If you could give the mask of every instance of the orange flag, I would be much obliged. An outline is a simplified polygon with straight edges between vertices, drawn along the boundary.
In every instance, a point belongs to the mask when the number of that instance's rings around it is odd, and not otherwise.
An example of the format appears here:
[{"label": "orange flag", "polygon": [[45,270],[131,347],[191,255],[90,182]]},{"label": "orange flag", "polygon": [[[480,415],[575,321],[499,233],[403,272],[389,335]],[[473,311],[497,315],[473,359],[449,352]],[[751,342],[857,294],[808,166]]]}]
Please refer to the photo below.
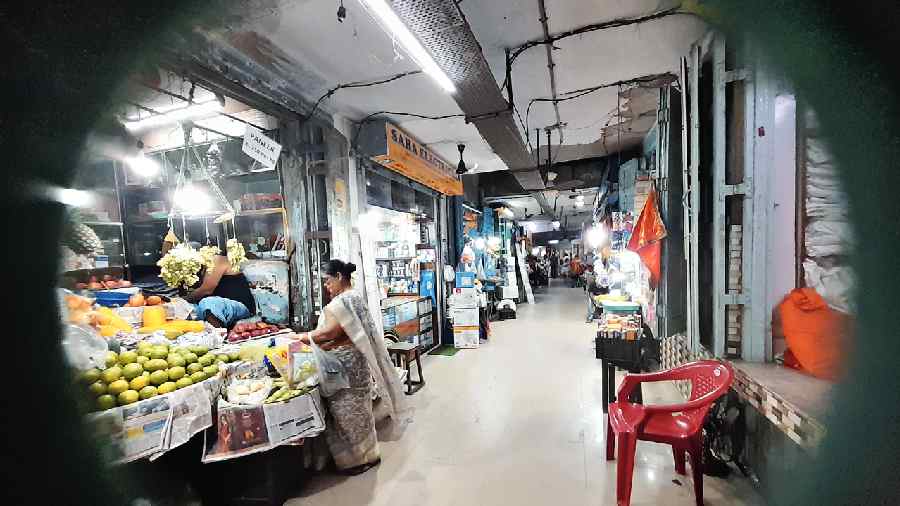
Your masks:
[{"label": "orange flag", "polygon": [[660,278],[661,240],[666,237],[667,231],[660,214],[657,204],[657,193],[652,189],[649,195],[634,228],[626,249],[636,252],[650,271],[651,279],[651,286],[657,286]]}]

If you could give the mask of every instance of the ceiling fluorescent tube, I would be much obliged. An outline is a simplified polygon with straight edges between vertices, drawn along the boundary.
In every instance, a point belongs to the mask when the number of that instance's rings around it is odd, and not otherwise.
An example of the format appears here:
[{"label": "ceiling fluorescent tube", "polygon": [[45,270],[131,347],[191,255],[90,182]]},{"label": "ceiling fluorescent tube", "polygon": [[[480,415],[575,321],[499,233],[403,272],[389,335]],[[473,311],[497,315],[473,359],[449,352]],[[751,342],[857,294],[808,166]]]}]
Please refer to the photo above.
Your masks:
[{"label": "ceiling fluorescent tube", "polygon": [[164,126],[187,120],[200,119],[211,114],[222,111],[222,107],[218,100],[214,99],[201,103],[197,103],[182,108],[171,110],[167,112],[132,121],[128,120],[124,122],[124,126],[130,131],[134,131]]},{"label": "ceiling fluorescent tube", "polygon": [[438,83],[447,93],[455,93],[456,89],[452,81],[440,68],[429,53],[401,20],[385,0],[359,0],[362,4],[376,16],[385,31],[399,42],[421,69]]}]

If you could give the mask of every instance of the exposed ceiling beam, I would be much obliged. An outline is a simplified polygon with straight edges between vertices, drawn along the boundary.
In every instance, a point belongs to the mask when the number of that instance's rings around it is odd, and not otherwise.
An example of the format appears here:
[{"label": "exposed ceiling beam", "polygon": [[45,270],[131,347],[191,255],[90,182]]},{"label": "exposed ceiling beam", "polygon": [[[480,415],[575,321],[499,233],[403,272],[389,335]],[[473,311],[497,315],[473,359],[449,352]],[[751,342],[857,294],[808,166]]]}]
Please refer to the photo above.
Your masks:
[{"label": "exposed ceiling beam", "polygon": [[514,120],[512,108],[503,95],[495,80],[481,48],[464,15],[454,0],[391,0],[390,4],[399,17],[430,53],[437,64],[453,82],[457,90],[453,97],[460,108],[476,127],[484,139],[509,169],[525,191],[544,190],[544,182],[536,168]]},{"label": "exposed ceiling beam", "polygon": [[[557,98],[558,94],[557,87],[555,67],[552,53],[555,47],[551,44],[545,45],[550,86],[551,91],[552,103],[554,110],[556,123],[555,126],[560,129],[560,144],[562,144],[562,139],[561,120]],[[549,19],[546,8],[545,0],[538,0],[538,4],[540,15],[539,19],[541,23],[545,40],[550,38],[549,23]],[[548,144],[548,160],[552,147]]]}]

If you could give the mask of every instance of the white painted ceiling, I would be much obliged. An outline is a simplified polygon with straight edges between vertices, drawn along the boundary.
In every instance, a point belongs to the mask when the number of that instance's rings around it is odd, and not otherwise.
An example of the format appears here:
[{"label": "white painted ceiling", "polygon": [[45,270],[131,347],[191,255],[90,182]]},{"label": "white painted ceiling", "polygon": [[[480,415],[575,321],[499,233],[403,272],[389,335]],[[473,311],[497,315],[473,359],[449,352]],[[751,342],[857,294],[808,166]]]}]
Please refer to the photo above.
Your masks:
[{"label": "white painted ceiling", "polygon": [[[691,16],[679,15],[635,25],[591,32],[557,41],[554,45],[553,57],[559,94],[646,75],[671,72],[677,75],[680,57],[688,52],[691,43],[700,38],[705,29],[702,22]],[[497,82],[502,82],[505,75],[505,48],[518,46],[525,42],[543,37],[537,0],[467,1],[460,4],[480,43]],[[561,121],[567,124],[563,134],[568,151],[557,157],[558,161],[606,154],[601,145],[587,146],[599,142],[604,125],[619,123],[614,115],[617,108],[627,106],[627,100],[619,104],[616,88],[607,88],[577,99],[558,103]],[[550,34],[555,34],[590,24],[628,17],[636,17],[671,8],[676,2],[659,0],[545,0]],[[551,98],[551,93],[545,46],[539,45],[526,50],[513,65],[512,78],[516,105],[524,119],[529,101],[535,98]],[[633,127],[632,134],[623,131],[622,149],[636,145],[654,123],[655,97],[653,92],[651,101],[641,100],[636,113],[651,113]],[[551,102],[536,102],[527,121],[534,146],[534,129],[556,124],[556,119]],[[614,127],[607,145],[614,153],[617,138]],[[557,145],[560,136],[554,132],[550,141]],[[547,141],[542,133],[541,144]]]},{"label": "white painted ceiling", "polygon": [[[282,1],[278,8],[252,20],[240,29],[254,31],[267,38],[293,61],[295,67],[290,74],[308,87],[307,101],[314,102],[332,87],[352,82],[373,81],[401,73],[419,69],[399,44],[395,44],[361,5],[356,0],[345,0],[347,17],[342,24],[336,20],[337,1]],[[462,113],[452,96],[444,92],[426,74],[417,74],[375,87],[341,90],[319,107],[324,110],[356,121],[377,111],[394,111],[436,116]],[[465,158],[469,167],[478,164],[475,172],[505,170],[505,166],[484,141],[475,127],[458,118],[430,120],[393,116],[393,121],[416,137],[454,166],[459,159],[457,143],[466,143]]]},{"label": "white painted ceiling", "polygon": [[[308,89],[305,99],[315,101],[330,88],[342,83],[375,80],[418,68],[400,46],[396,45],[356,0],[344,0],[348,16],[342,24],[336,20],[337,1],[318,0],[277,0],[275,8],[265,9],[234,31],[252,31],[268,39],[289,57],[289,73]],[[639,25],[592,32],[556,42],[554,53],[559,93],[619,80],[665,72],[677,72],[679,58],[704,31],[704,25],[694,17],[677,15]],[[561,119],[567,126],[564,133],[566,147],[556,161],[595,156],[637,144],[654,119],[652,111],[623,130],[621,146],[615,145],[618,135],[611,135],[605,147],[600,141],[604,126],[619,122],[613,116],[621,104],[614,87],[559,104]],[[323,110],[355,120],[378,111],[397,111],[433,115],[460,114],[457,104],[423,73],[375,87],[341,90],[322,104]],[[495,78],[501,82],[505,71],[505,49],[542,36],[537,0],[464,0],[459,4],[482,47]],[[458,159],[456,143],[466,143],[465,157],[470,167],[478,163],[477,173],[507,168],[475,130],[460,118],[434,121],[396,116],[393,120],[454,165]],[[652,13],[672,6],[672,2],[661,0],[546,0],[551,34],[592,23]],[[513,68],[514,99],[523,118],[530,99],[551,97],[545,49],[539,45],[524,52]],[[535,103],[528,119],[530,130],[556,123],[550,103]],[[654,100],[642,100],[635,114],[639,115],[656,106]],[[559,134],[553,133],[553,144],[559,143]]]}]

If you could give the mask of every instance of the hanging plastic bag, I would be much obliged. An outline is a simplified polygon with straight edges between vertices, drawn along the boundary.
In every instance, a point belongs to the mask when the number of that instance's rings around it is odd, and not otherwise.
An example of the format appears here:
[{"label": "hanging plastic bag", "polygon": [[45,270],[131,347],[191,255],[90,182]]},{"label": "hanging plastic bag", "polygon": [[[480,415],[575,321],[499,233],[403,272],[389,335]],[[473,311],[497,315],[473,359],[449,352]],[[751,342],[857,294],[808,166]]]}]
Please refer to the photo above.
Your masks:
[{"label": "hanging plastic bag", "polygon": [[85,370],[93,368],[104,369],[106,365],[106,358],[109,348],[107,341],[98,334],[93,328],[86,326],[73,325],[69,324],[65,326],[64,334],[61,344],[70,365],[78,370]]},{"label": "hanging plastic bag", "polygon": [[321,394],[324,397],[330,397],[343,389],[350,387],[349,380],[343,365],[334,355],[322,349],[310,338],[310,345],[317,364],[317,369],[319,374]]}]

